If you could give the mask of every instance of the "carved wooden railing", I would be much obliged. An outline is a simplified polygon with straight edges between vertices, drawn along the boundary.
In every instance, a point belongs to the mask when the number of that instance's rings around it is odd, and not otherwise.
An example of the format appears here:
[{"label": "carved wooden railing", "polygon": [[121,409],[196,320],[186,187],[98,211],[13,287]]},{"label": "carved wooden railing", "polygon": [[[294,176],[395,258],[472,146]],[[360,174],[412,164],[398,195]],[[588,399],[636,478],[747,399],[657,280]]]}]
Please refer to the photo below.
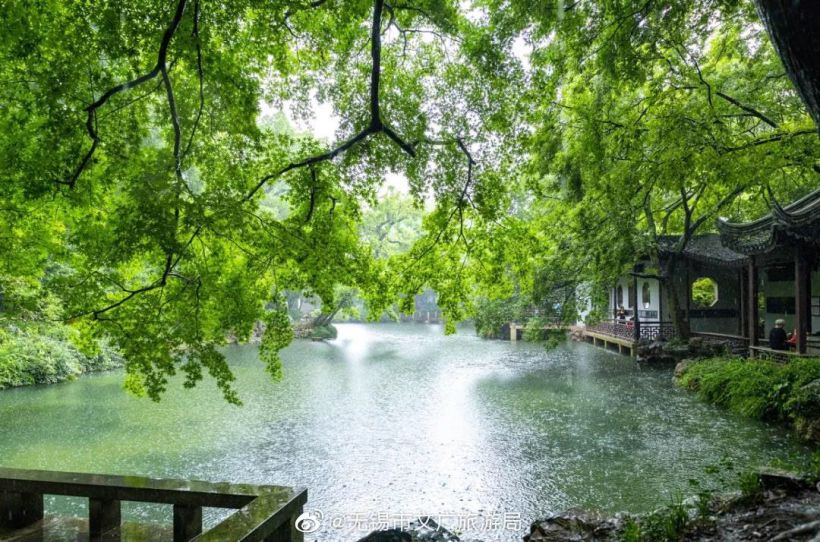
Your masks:
[{"label": "carved wooden railing", "polygon": [[[602,321],[592,325],[587,326],[587,330],[597,333],[631,341],[644,340],[654,340],[660,338],[668,339],[673,338],[676,334],[675,325],[671,322],[641,322],[636,327],[633,321],[616,319],[614,320]],[[636,329],[640,329],[640,336],[636,333]]]},{"label": "carved wooden railing", "polygon": [[[295,522],[307,498],[307,490],[284,487],[158,479],[130,476],[119,476],[0,468],[0,538],[4,538],[2,531],[19,530],[38,524],[44,517],[44,494],[85,497],[89,499],[88,535],[91,540],[119,541],[121,533],[121,501],[149,502],[173,505],[173,542],[189,541],[208,542],[224,541],[303,542],[303,534],[295,528]],[[207,532],[202,532],[202,507],[230,508],[238,510]]]},{"label": "carved wooden railing", "polygon": [[671,322],[640,322],[640,338],[648,340],[663,339],[671,339],[677,335],[675,324]]},{"label": "carved wooden railing", "polygon": [[614,337],[631,341],[635,341],[635,328],[633,323],[625,320],[609,320],[607,321],[603,321],[587,326],[587,330],[597,333]]}]

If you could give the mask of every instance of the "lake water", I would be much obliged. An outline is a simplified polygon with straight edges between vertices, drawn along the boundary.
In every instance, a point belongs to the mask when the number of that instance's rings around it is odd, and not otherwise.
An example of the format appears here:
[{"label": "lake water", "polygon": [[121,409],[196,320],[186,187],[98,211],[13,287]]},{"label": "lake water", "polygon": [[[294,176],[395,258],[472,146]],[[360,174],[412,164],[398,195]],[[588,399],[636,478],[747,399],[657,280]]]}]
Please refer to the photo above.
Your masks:
[{"label": "lake water", "polygon": [[[518,540],[533,519],[571,507],[645,512],[693,492],[688,481],[694,478],[707,485],[718,483],[708,467],[729,461],[739,470],[777,459],[798,459],[808,453],[783,430],[744,419],[698,401],[692,394],[673,387],[670,369],[645,368],[625,357],[584,344],[569,343],[547,353],[540,345],[481,340],[466,328],[454,336],[444,336],[440,327],[411,324],[340,324],[338,339],[326,343],[297,341],[283,352],[285,379],[274,383],[266,376],[254,345],[227,348],[244,407],[228,406],[210,381],[188,391],[175,382],[160,403],[132,397],[121,389],[121,371],[89,376],[71,383],[0,391],[0,466],[301,486],[309,488],[308,508],[322,512],[322,528],[305,540],[352,541],[373,528],[427,514],[441,519],[444,524],[487,541]],[[168,510],[146,505],[129,505],[128,515],[146,520],[168,520]],[[47,511],[85,514],[83,501],[50,497]],[[216,522],[221,514],[209,512],[205,524]]]}]

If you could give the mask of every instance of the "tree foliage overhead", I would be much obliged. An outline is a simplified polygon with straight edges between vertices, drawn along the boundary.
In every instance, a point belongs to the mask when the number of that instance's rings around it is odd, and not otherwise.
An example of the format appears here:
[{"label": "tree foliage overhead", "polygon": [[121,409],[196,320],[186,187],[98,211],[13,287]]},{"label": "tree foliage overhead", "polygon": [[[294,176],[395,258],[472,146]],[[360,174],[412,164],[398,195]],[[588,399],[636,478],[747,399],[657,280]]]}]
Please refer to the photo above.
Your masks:
[{"label": "tree foliage overhead", "polygon": [[[636,256],[648,256],[657,263],[658,250],[672,237],[672,253],[681,253],[693,236],[714,230],[718,215],[742,221],[765,214],[772,199],[785,204],[817,186],[818,134],[750,2],[649,2],[581,2],[564,5],[561,16],[529,9],[526,24],[534,38],[532,91],[541,93],[531,121],[535,127],[530,150],[529,186],[543,199],[558,198],[563,201],[545,203],[544,220],[562,224],[561,234],[550,236],[580,271],[581,279],[607,283],[634,263]],[[661,278],[668,281],[675,272],[674,257]]]},{"label": "tree foliage overhead", "polygon": [[[109,336],[128,361],[129,387],[158,399],[171,375],[181,370],[191,386],[208,371],[231,401],[239,401],[231,387],[232,375],[217,348],[227,335],[247,338],[257,320],[272,321],[262,352],[273,374],[279,374],[277,353],[290,335],[280,316],[266,314],[265,305],[286,288],[314,292],[329,306],[339,283],[361,289],[376,315],[402,290],[410,295],[425,284],[407,273],[391,274],[358,237],[363,205],[373,205],[385,171],[404,173],[415,197],[432,196],[440,203],[436,215],[449,217],[438,227],[436,243],[446,244],[458,219],[463,226],[469,213],[493,213],[495,194],[475,156],[501,156],[494,126],[510,122],[509,101],[493,97],[507,88],[493,82],[515,76],[516,62],[505,71],[474,77],[468,59],[480,45],[469,45],[472,25],[450,2],[353,1],[215,3],[199,0],[148,2],[9,2],[3,10],[0,79],[4,80],[1,122],[4,275],[40,281],[65,304],[63,318],[89,334]],[[337,142],[329,146],[303,135],[261,127],[257,121],[261,101],[282,105],[285,99],[299,113],[316,100],[330,102],[342,119]]]},{"label": "tree foliage overhead", "polygon": [[[455,321],[470,314],[474,293],[495,298],[560,282],[564,289],[584,275],[603,279],[618,273],[636,251],[651,251],[663,234],[682,234],[678,249],[722,213],[739,219],[760,212],[768,198],[789,199],[816,182],[817,137],[750,3],[737,0],[547,1],[358,0],[270,1],[149,0],[144,2],[8,1],[1,12],[0,169],[0,285],[24,282],[59,300],[61,318],[88,338],[107,337],[126,357],[129,387],[157,399],[177,371],[191,387],[209,372],[231,402],[239,402],[220,347],[226,336],[247,337],[258,320],[269,324],[261,353],[272,375],[280,376],[278,352],[292,336],[281,294],[286,290],[315,294],[330,308],[342,286],[358,290],[376,317],[396,300],[412,305],[413,294],[434,287],[451,331]],[[404,175],[417,205],[433,201],[412,244],[397,223],[381,238],[373,212],[386,173]],[[259,118],[262,102],[308,116],[317,102],[329,103],[342,122],[330,145]],[[389,223],[389,200],[382,212]]]}]

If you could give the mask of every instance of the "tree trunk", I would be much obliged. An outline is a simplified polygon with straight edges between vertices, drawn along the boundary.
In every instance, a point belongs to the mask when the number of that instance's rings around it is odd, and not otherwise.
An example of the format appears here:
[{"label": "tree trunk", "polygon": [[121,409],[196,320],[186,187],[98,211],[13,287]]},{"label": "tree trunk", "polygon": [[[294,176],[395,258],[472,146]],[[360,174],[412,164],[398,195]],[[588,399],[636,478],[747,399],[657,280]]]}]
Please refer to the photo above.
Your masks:
[{"label": "tree trunk", "polygon": [[317,316],[314,320],[313,325],[314,327],[325,326],[330,324],[337,313],[339,309],[338,308],[329,313],[322,313]]},{"label": "tree trunk", "polygon": [[817,127],[820,129],[820,0],[755,0],[758,11],[775,48],[783,63],[786,71],[804,102]]}]

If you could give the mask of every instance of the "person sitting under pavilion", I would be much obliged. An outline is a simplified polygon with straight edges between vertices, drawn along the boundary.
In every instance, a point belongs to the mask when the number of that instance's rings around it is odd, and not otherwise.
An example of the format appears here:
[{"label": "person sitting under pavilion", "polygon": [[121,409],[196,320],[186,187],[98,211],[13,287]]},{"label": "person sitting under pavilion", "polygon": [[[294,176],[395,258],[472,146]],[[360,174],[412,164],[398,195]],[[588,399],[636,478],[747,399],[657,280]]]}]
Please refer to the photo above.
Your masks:
[{"label": "person sitting under pavilion", "polygon": [[788,350],[787,335],[784,329],[785,322],[782,318],[775,321],[775,327],[770,331],[769,338],[769,347],[774,350]]}]

